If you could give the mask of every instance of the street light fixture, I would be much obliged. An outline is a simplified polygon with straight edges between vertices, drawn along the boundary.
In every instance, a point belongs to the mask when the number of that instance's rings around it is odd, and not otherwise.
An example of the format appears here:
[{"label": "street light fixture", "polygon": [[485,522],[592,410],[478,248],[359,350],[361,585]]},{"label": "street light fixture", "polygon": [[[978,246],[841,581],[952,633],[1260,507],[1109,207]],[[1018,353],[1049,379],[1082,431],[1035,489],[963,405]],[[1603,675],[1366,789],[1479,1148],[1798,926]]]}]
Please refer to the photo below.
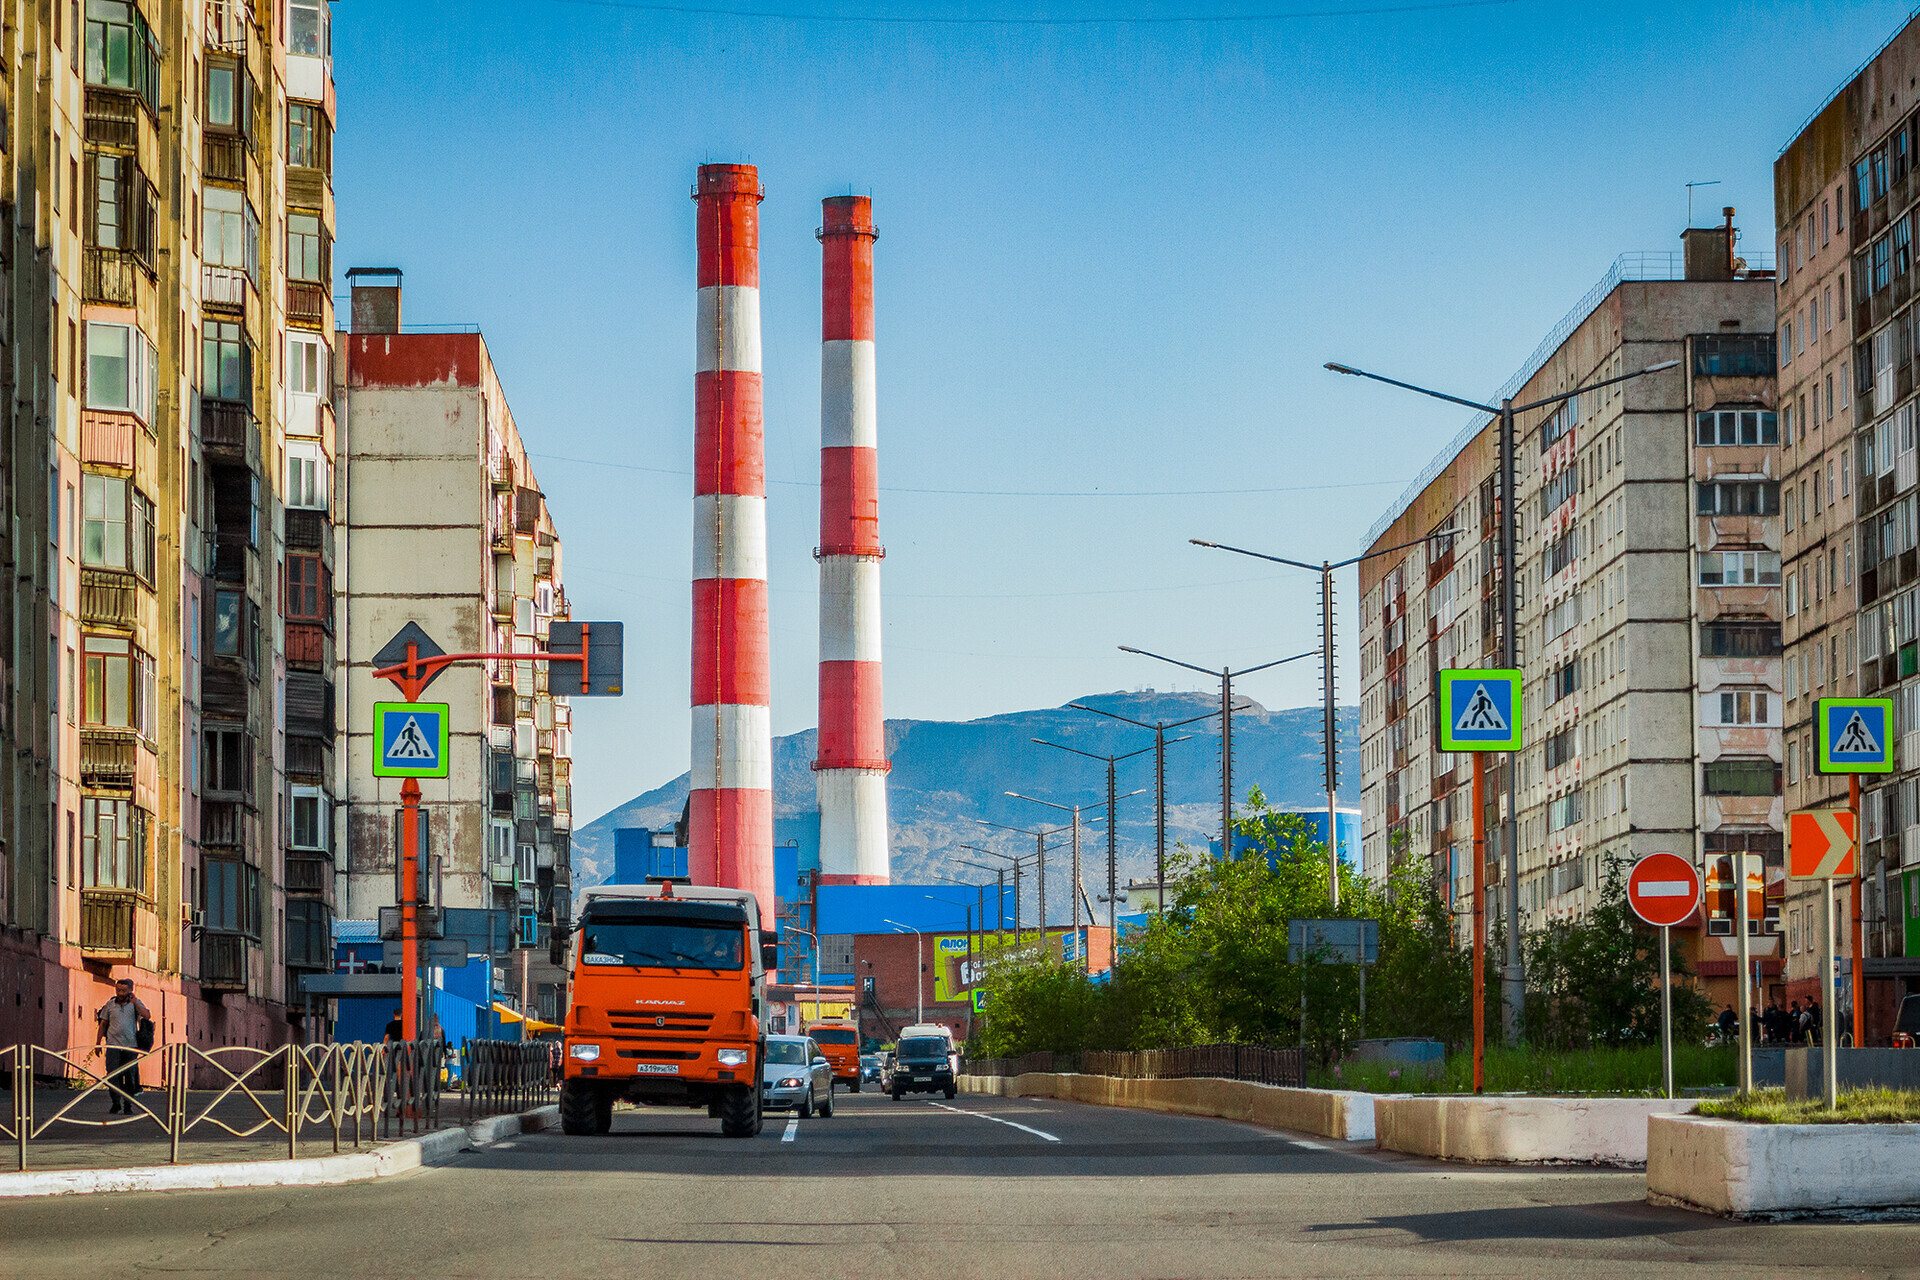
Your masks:
[{"label": "street light fixture", "polygon": [[1117,930],[1117,923],[1115,902],[1117,895],[1117,868],[1116,773],[1117,762],[1142,754],[1154,748],[1147,747],[1119,755],[1101,755],[1034,737],[1031,741],[1105,763],[1107,792],[1107,899],[1109,907],[1109,930],[1111,935]]},{"label": "street light fixture", "polygon": [[1154,731],[1156,810],[1156,881],[1158,886],[1159,910],[1165,912],[1164,889],[1166,878],[1165,858],[1166,850],[1166,792],[1165,747],[1192,739],[1190,735],[1170,740],[1165,738],[1165,731],[1212,718],[1216,711],[1172,723],[1164,722],[1149,723],[1085,704],[1069,703],[1070,707]]},{"label": "street light fixture", "polygon": [[883,922],[894,926],[897,931],[910,931],[916,936],[916,958],[919,971],[916,976],[916,1023],[924,1023],[924,999],[925,965],[923,941],[924,936],[919,929],[884,917]]},{"label": "street light fixture", "polygon": [[[1499,421],[1499,473],[1502,640],[1501,665],[1507,668],[1517,667],[1515,546],[1516,534],[1514,414],[1557,406],[1588,391],[1680,366],[1680,360],[1668,360],[1614,377],[1602,379],[1557,395],[1516,405],[1510,395],[1502,398],[1498,407],[1451,395],[1331,361],[1323,367],[1338,374],[1368,379],[1492,415]],[[1504,1033],[1509,1044],[1518,1043],[1519,1017],[1524,999],[1524,971],[1519,937],[1517,768],[1510,754],[1506,772],[1507,812],[1501,836],[1506,862],[1506,960],[1502,983]]]},{"label": "street light fixture", "polygon": [[1218,672],[1173,658],[1130,646],[1120,645],[1121,651],[1149,657],[1180,667],[1212,676],[1217,675],[1221,682],[1221,701],[1219,714],[1222,720],[1222,853],[1230,857],[1232,853],[1232,717],[1233,705],[1232,682],[1235,678],[1315,655],[1318,650],[1304,652],[1285,658],[1235,671],[1223,667]]},{"label": "street light fixture", "polygon": [[[1045,951],[1048,921],[1046,907],[1046,865],[1044,855],[1047,849],[1046,839],[1069,828],[1028,829],[976,818],[976,823],[1035,837],[1035,852],[1031,856],[1035,862],[1037,897],[1037,910],[1041,952]],[[1016,869],[1016,915],[1019,910],[1018,883]],[[1008,858],[1012,856],[982,849],[999,857]]]},{"label": "street light fixture", "polygon": [[[1005,795],[1070,813],[1073,817],[1070,826],[1072,834],[1072,869],[1069,893],[1071,928],[1078,942],[1078,928],[1080,901],[1085,892],[1081,876],[1080,843],[1080,821],[1083,805],[1065,805],[1007,790]],[[1091,973],[1090,949],[1082,945],[1083,967]],[[1109,806],[1111,801],[1103,801],[1083,808],[1096,809]],[[1107,820],[1111,832],[1113,819],[1112,811],[1109,807]],[[1041,944],[1044,953],[1046,943],[1043,919]],[[1125,798],[1144,793],[1144,788],[1127,794]],[[1088,907],[1089,925],[1093,924],[1091,903]]]},{"label": "street light fixture", "polygon": [[1323,561],[1318,565],[1191,537],[1189,543],[1205,548],[1222,550],[1316,572],[1321,575],[1320,612],[1323,697],[1323,779],[1327,802],[1327,838],[1331,905],[1338,909],[1340,897],[1336,800],[1338,781],[1335,692],[1333,588],[1332,575],[1335,570],[1428,541],[1420,539],[1356,556],[1337,562]]}]

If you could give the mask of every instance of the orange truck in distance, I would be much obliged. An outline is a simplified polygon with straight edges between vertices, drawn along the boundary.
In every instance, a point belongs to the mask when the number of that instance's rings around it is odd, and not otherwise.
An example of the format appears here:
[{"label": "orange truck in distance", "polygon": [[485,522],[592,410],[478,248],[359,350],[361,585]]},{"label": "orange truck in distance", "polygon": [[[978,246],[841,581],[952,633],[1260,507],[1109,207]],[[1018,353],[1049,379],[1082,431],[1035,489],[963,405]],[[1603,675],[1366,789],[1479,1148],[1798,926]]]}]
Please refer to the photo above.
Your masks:
[{"label": "orange truck in distance", "polygon": [[859,1093],[861,1088],[861,1071],[858,1029],[850,1023],[838,1022],[824,1022],[810,1025],[804,1033],[813,1038],[830,1064],[835,1078],[844,1083],[850,1092]]},{"label": "orange truck in distance", "polygon": [[761,1078],[765,1046],[761,1026],[768,958],[762,947],[758,904],[751,892],[726,888],[653,884],[601,886],[587,891],[569,942],[571,986],[564,1036],[564,1066],[560,1107],[563,1132],[572,1135],[606,1133],[611,1126],[613,1104],[622,1099],[648,1105],[706,1107],[728,1137],[752,1137],[762,1129]]}]

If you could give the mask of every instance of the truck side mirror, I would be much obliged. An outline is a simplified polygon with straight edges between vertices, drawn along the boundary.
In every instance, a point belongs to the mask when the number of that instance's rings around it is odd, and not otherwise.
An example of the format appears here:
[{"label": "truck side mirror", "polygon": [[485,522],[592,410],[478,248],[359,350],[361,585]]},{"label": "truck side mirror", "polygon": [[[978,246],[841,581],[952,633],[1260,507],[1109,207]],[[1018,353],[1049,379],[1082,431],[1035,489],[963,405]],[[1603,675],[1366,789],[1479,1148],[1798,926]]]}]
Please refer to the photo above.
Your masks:
[{"label": "truck side mirror", "polygon": [[763,941],[761,945],[761,963],[763,970],[770,972],[778,970],[778,942]]}]

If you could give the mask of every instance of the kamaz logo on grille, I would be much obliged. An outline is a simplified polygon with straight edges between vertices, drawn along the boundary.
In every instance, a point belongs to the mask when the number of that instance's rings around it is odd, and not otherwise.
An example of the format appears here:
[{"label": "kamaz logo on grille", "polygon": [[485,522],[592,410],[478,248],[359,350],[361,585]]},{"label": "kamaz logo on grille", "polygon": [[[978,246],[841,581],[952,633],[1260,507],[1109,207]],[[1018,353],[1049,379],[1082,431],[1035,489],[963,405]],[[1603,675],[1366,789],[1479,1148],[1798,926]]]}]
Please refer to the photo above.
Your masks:
[{"label": "kamaz logo on grille", "polygon": [[656,1027],[665,1027],[667,1024],[667,1020],[665,1016],[657,1016],[654,1020]]}]

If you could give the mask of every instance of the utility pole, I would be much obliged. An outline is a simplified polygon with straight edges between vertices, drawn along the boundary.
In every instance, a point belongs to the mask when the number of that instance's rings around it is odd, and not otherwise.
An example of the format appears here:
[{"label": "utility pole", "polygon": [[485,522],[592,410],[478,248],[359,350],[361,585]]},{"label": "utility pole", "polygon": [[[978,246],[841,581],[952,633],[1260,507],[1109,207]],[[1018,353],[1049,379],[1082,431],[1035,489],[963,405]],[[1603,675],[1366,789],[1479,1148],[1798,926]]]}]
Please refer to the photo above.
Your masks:
[{"label": "utility pole", "polygon": [[1156,855],[1156,880],[1159,910],[1164,913],[1166,873],[1166,763],[1165,750],[1168,745],[1191,740],[1190,735],[1168,740],[1165,733],[1169,729],[1183,727],[1212,717],[1212,712],[1180,721],[1148,723],[1085,704],[1071,703],[1072,708],[1100,715],[1142,728],[1152,729],[1155,735]]},{"label": "utility pole", "polygon": [[1323,561],[1321,569],[1321,650],[1322,664],[1324,783],[1327,801],[1327,842],[1329,863],[1331,904],[1337,911],[1340,899],[1340,875],[1336,799],[1338,781],[1336,721],[1335,650],[1332,562]]}]

